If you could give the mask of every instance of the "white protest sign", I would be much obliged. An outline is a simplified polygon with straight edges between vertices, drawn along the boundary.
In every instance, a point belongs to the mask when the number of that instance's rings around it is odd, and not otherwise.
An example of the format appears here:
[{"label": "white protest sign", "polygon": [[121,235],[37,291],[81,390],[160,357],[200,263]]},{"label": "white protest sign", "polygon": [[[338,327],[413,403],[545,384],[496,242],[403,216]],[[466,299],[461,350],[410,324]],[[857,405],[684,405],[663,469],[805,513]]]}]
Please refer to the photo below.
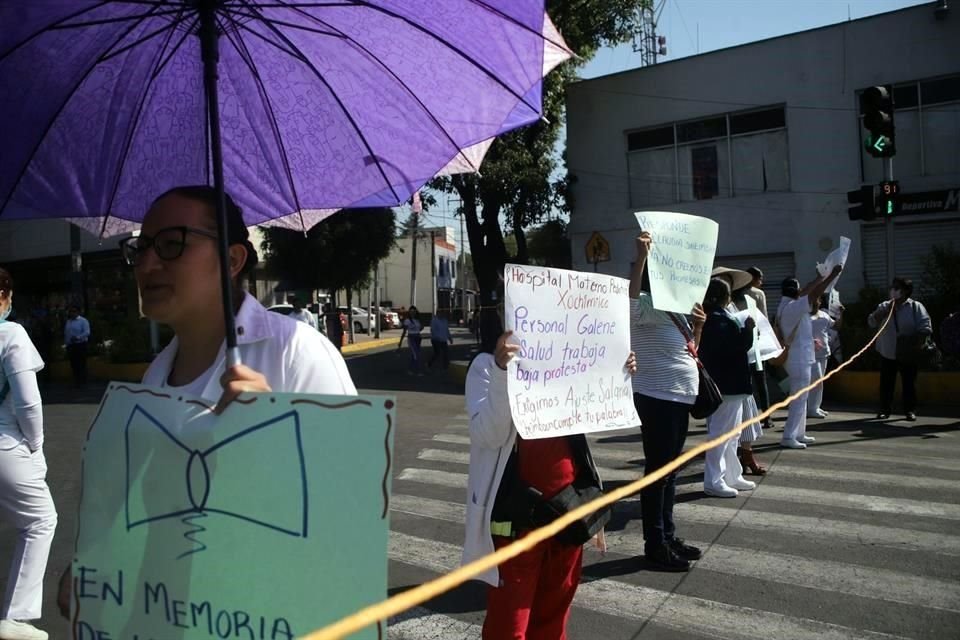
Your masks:
[{"label": "white protest sign", "polygon": [[[826,276],[832,272],[833,268],[837,265],[844,266],[848,258],[851,241],[848,237],[841,236],[838,247],[828,255],[823,263],[817,265],[818,272],[822,276]],[[826,293],[830,293],[833,289],[836,283],[839,278],[837,278],[826,288]]]},{"label": "white protest sign", "polygon": [[758,354],[761,361],[766,361],[779,355],[783,349],[768,319],[756,308],[755,303],[748,309],[734,314],[738,321],[743,325],[748,317],[753,318],[756,324],[754,335],[754,342],[749,352],[749,362],[754,365]]},{"label": "white protest sign", "polygon": [[715,221],[700,217],[681,213],[652,211],[641,211],[634,214],[642,231],[651,232],[653,242],[647,262],[653,306],[658,310],[688,314],[695,303],[701,303],[708,286],[717,245],[718,225]]},{"label": "white protest sign", "polygon": [[628,281],[617,277],[556,269],[508,264],[505,268],[505,325],[521,348],[508,367],[508,396],[514,423],[522,438],[534,439],[633,427],[640,423],[634,407],[630,374],[624,368],[630,349]]}]

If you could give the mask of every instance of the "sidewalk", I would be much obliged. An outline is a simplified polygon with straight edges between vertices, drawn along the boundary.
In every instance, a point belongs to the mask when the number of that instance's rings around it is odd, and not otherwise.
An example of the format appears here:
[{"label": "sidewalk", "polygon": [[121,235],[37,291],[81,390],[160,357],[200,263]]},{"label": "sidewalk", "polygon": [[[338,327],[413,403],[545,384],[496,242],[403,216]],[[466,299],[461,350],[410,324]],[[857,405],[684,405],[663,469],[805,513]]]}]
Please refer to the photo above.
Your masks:
[{"label": "sidewalk", "polygon": [[363,333],[355,333],[354,337],[355,343],[342,346],[341,353],[344,355],[353,355],[370,351],[389,346],[396,346],[400,340],[401,330],[397,329],[390,330],[381,330],[381,338],[377,339],[370,335]]}]

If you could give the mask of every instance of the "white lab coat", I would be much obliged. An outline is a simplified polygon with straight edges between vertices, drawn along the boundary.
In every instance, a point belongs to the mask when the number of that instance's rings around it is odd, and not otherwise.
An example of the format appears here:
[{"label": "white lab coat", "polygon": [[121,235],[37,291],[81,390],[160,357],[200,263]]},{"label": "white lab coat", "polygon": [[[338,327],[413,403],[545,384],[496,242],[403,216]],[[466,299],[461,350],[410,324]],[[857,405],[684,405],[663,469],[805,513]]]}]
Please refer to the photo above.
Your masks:
[{"label": "white lab coat", "polygon": [[[356,395],[357,391],[342,356],[327,338],[304,323],[268,311],[251,296],[246,295],[236,318],[237,341],[242,363],[264,375],[271,389],[277,392],[340,395]],[[143,377],[144,385],[165,386],[178,349],[178,341],[176,337],[153,361]],[[222,394],[220,380],[225,370],[225,343],[221,347],[214,365],[206,372],[201,397],[216,402]]]},{"label": "white lab coat", "polygon": [[[491,517],[496,495],[517,436],[512,421],[507,392],[507,372],[499,368],[492,354],[482,352],[473,360],[467,375],[465,393],[470,436],[470,459],[467,492],[464,545],[462,559],[463,565],[495,551],[491,531]],[[494,587],[499,586],[499,571],[494,568],[476,577]]]}]

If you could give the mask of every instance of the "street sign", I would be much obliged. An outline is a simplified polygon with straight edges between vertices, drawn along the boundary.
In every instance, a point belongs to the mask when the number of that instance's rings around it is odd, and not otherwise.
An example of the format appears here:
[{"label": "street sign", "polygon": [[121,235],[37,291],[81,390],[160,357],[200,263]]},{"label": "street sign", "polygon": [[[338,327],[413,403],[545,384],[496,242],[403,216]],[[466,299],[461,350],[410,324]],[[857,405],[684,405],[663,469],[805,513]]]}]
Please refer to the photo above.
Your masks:
[{"label": "street sign", "polygon": [[930,191],[915,193],[902,193],[898,195],[899,207],[898,215],[902,215],[956,212],[960,209],[960,188]]},{"label": "street sign", "polygon": [[601,262],[610,261],[610,246],[608,241],[598,232],[594,232],[586,244],[586,257],[588,262],[595,265]]}]

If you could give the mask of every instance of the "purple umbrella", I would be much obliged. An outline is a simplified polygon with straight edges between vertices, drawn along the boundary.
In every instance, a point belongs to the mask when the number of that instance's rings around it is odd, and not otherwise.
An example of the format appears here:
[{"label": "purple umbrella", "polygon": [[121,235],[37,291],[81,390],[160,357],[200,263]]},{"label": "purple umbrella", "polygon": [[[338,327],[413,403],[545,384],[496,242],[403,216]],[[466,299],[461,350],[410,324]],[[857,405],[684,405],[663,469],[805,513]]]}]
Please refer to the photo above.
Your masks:
[{"label": "purple umbrella", "polygon": [[[541,110],[541,79],[548,70],[571,54],[544,14],[544,0],[370,0],[311,2],[292,0],[48,0],[0,5],[0,117],[0,219],[95,218],[104,232],[111,217],[138,222],[155,196],[178,184],[212,183],[221,196],[218,211],[225,310],[232,308],[227,277],[222,192],[226,184],[250,225],[294,217],[304,229],[338,208],[398,205],[445,167],[476,167],[477,152],[500,132],[538,120]],[[228,348],[235,354],[233,316],[226,312]]]}]

